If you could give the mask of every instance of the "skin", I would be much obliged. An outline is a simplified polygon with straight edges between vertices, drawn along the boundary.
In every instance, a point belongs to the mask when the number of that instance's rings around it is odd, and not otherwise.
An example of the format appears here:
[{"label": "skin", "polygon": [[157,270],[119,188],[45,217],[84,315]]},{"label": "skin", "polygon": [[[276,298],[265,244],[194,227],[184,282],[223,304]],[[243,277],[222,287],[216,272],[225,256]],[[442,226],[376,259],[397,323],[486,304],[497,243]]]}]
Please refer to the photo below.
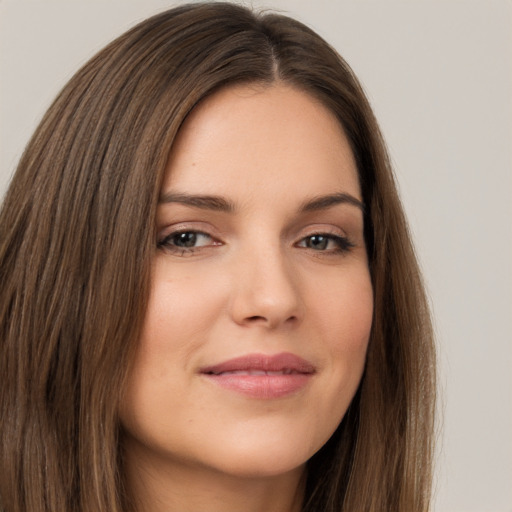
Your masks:
[{"label": "skin", "polygon": [[[225,88],[201,103],[185,121],[171,153],[158,208],[151,295],[139,348],[121,406],[128,484],[140,510],[223,512],[235,511],[289,512],[300,511],[306,461],[329,439],[344,415],[361,379],[373,313],[372,289],[363,234],[363,212],[355,202],[362,199],[353,155],[340,125],[332,113],[311,96],[280,82],[267,86],[245,85]],[[287,396],[267,399],[249,396],[218,386],[199,372],[201,368],[247,354],[276,354],[289,351],[314,364],[315,372],[304,387]],[[183,204],[178,194],[220,196],[233,207],[231,212],[207,205]],[[334,193],[345,194],[355,199],[300,211],[305,203]],[[194,246],[182,247],[184,237]]]}]

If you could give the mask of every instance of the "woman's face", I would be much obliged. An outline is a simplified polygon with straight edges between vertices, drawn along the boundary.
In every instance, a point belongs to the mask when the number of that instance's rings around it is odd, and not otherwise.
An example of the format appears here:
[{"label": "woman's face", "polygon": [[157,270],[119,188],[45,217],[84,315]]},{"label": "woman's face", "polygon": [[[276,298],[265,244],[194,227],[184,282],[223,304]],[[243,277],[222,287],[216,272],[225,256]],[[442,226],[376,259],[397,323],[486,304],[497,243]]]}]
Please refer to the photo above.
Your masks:
[{"label": "woman's face", "polygon": [[302,470],[304,463],[327,441],[340,422],[358,386],[362,374],[372,318],[372,289],[363,234],[361,195],[354,159],[346,138],[335,117],[310,95],[282,84],[267,86],[236,86],[223,89],[205,101],[188,117],[173,147],[160,196],[150,298],[140,344],[120,409],[127,453],[157,467],[205,469],[237,476],[269,476]]}]

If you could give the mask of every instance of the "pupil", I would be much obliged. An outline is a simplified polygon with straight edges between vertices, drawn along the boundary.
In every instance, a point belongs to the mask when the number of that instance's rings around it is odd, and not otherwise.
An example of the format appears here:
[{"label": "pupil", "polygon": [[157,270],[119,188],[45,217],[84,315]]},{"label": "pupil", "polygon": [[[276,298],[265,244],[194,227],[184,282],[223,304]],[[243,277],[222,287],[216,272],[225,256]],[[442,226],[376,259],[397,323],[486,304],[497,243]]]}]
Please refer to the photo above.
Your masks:
[{"label": "pupil", "polygon": [[175,245],[181,247],[191,247],[195,246],[196,240],[197,237],[195,233],[187,232],[189,233],[181,233],[176,235],[174,241]]},{"label": "pupil", "polygon": [[328,241],[329,240],[325,237],[320,235],[314,235],[309,238],[307,246],[314,249],[319,249],[321,250],[326,249]]}]

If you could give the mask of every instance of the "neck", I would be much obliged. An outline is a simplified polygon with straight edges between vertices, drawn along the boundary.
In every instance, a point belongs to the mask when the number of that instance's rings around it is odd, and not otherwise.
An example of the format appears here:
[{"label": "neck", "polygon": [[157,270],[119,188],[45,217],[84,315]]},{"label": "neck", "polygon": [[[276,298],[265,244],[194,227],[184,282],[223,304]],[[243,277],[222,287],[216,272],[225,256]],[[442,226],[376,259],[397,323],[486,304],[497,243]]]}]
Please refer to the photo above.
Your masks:
[{"label": "neck", "polygon": [[269,476],[244,476],[229,474],[203,467],[197,467],[183,463],[176,464],[167,460],[162,460],[158,463],[128,456],[125,461],[126,486],[137,512],[205,512],[273,512],[300,512],[303,500],[305,477],[305,468],[301,467],[284,474]]}]

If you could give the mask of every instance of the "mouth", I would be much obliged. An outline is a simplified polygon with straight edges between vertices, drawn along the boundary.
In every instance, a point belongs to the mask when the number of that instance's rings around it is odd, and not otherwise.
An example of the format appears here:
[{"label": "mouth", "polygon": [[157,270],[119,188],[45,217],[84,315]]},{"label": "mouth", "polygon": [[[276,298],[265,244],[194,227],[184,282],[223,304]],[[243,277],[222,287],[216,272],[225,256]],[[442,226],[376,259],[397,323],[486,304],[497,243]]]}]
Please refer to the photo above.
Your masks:
[{"label": "mouth", "polygon": [[314,365],[302,358],[290,353],[282,353],[276,355],[250,354],[225,361],[215,365],[206,367],[200,369],[200,374],[209,381],[225,389],[250,397],[260,399],[272,399],[284,397],[295,394],[307,386],[316,371]]},{"label": "mouth", "polygon": [[225,375],[289,375],[302,373],[292,369],[287,368],[285,369],[276,371],[254,370],[237,370],[217,372],[208,372],[208,374],[220,376]]}]

